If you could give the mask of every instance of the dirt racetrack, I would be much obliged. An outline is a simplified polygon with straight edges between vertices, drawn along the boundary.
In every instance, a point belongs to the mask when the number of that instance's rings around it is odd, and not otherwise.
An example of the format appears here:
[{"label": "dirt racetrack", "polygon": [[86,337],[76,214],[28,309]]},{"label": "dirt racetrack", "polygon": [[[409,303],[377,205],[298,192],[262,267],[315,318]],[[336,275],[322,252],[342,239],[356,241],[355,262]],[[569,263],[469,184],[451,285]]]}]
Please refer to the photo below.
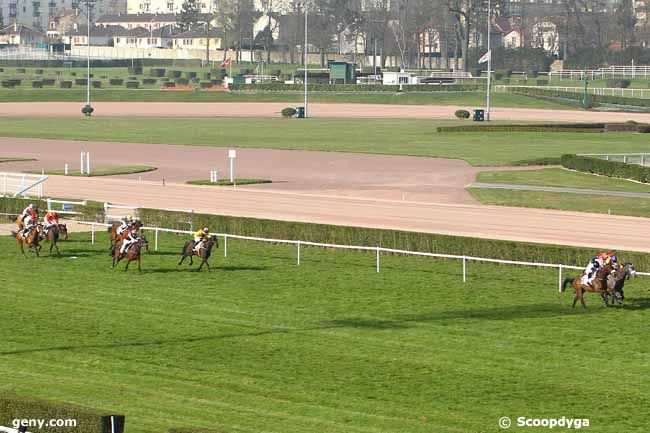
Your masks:
[{"label": "dirt racetrack", "polygon": [[[118,116],[129,117],[138,116],[153,117],[157,116],[192,117],[198,116],[241,117],[279,117],[281,109],[293,105],[289,103],[199,103],[129,102],[93,102],[94,116]],[[310,116],[336,118],[411,118],[434,119],[454,119],[454,112],[458,109],[469,109],[477,107],[457,106],[408,105],[352,104],[336,104],[314,103],[309,105]],[[589,122],[623,122],[629,120],[641,122],[650,122],[650,113],[591,112],[572,110],[552,110],[496,107],[492,109],[492,120]],[[80,110],[83,104],[79,102],[17,102],[15,103],[0,103],[0,116],[34,117],[76,117],[81,116]]]}]

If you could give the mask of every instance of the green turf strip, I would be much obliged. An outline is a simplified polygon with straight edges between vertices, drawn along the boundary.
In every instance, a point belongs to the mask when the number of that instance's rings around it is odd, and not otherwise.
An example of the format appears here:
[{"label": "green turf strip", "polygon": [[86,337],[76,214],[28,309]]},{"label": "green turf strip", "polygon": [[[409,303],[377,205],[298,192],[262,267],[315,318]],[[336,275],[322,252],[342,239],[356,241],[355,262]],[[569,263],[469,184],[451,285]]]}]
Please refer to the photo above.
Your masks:
[{"label": "green turf strip", "polygon": [[103,232],[94,247],[88,243],[89,234],[77,235],[61,246],[63,258],[23,258],[17,254],[13,239],[0,237],[3,324],[0,328],[0,389],[114,410],[127,415],[127,432],[158,433],[173,425],[220,427],[229,432],[361,432],[497,432],[501,416],[590,418],[590,433],[646,432],[650,389],[648,372],[650,295],[646,279],[629,281],[627,308],[601,309],[596,296],[587,296],[588,312],[570,309],[572,293],[558,294],[556,271],[469,263],[468,283],[462,284],[460,262],[383,255],[381,272],[376,274],[374,254],[303,248],[301,267],[296,267],[296,248],[229,240],[227,260],[218,249],[212,259],[213,273],[200,273],[176,265],[184,237],[160,235],[161,251],[143,256],[143,273],[109,270],[108,241]]}]

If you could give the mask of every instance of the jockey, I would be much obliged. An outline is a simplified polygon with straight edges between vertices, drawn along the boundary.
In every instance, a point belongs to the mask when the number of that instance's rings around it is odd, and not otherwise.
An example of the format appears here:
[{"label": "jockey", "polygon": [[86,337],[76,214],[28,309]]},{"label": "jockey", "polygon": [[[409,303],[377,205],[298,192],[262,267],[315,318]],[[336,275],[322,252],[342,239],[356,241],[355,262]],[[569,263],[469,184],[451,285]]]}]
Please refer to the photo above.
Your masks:
[{"label": "jockey", "polygon": [[28,215],[23,219],[24,226],[23,233],[22,231],[23,236],[27,236],[27,235],[32,228],[37,226],[38,222],[38,215],[35,213]]},{"label": "jockey", "polygon": [[51,210],[49,210],[44,217],[45,227],[46,234],[52,226],[58,226],[59,224],[58,216],[56,212]]},{"label": "jockey", "polygon": [[131,215],[127,215],[120,220],[120,225],[117,229],[117,231],[116,231],[118,235],[122,235],[132,224],[132,219]]},{"label": "jockey", "polygon": [[194,235],[194,243],[193,250],[198,253],[198,252],[203,241],[208,237],[209,233],[209,228],[206,227],[201,230],[197,231]]},{"label": "jockey", "polygon": [[612,268],[612,272],[619,270],[619,265],[617,256],[613,251],[612,253],[611,251],[607,253],[608,257],[610,263]]},{"label": "jockey", "polygon": [[24,225],[27,226],[29,222],[33,220],[37,220],[38,217],[37,212],[37,208],[33,205],[35,204],[30,203],[22,212],[20,216],[20,220],[23,221]]},{"label": "jockey", "polygon": [[122,236],[122,243],[120,251],[120,255],[125,253],[128,248],[134,243],[138,241],[138,232],[137,228],[132,228],[126,231]]},{"label": "jockey", "polygon": [[582,284],[591,286],[593,281],[594,280],[599,269],[605,266],[610,260],[608,253],[600,252],[593,256],[590,260],[586,267],[583,275],[581,281]]}]

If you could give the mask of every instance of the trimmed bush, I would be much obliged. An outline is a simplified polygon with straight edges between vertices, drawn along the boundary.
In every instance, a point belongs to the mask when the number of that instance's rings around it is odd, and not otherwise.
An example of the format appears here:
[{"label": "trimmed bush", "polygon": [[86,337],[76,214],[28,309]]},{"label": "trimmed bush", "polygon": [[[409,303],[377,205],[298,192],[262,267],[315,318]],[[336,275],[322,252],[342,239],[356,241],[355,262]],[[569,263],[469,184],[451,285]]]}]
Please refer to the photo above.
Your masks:
[{"label": "trimmed bush", "polygon": [[[582,105],[584,94],[581,92],[569,92],[540,88],[511,88],[507,91],[517,94],[528,96],[544,98],[554,98],[567,100],[567,101]],[[593,95],[589,94],[592,106],[598,106],[604,104],[618,105],[636,107],[646,107],[650,108],[650,99],[635,98],[614,96]]]},{"label": "trimmed bush", "polygon": [[141,75],[143,74],[143,70],[142,66],[136,66],[132,67],[128,67],[128,74],[135,75]]},{"label": "trimmed bush", "polygon": [[643,125],[639,125],[637,128],[637,132],[646,134],[649,133],[650,133],[650,125],[645,124]]},{"label": "trimmed bush", "polygon": [[135,89],[139,88],[139,84],[141,84],[137,81],[130,81],[126,82],[126,88]]},{"label": "trimmed bush", "polygon": [[608,79],[606,82],[606,86],[612,88],[627,88],[631,85],[631,81],[628,79],[621,79],[618,78],[614,79]]},{"label": "trimmed bush", "polygon": [[295,116],[297,112],[296,108],[288,107],[283,109],[282,108],[281,113],[282,117],[286,118],[290,118]]},{"label": "trimmed bush", "polygon": [[212,75],[210,72],[207,72],[203,74],[203,79],[206,80],[210,80]]},{"label": "trimmed bush", "polygon": [[123,85],[124,81],[123,79],[119,78],[113,78],[109,80],[109,84],[112,85],[120,86]]},{"label": "trimmed bush", "polygon": [[[376,84],[308,84],[308,90],[324,92],[397,92],[401,86],[395,85],[392,86]],[[403,92],[420,92],[469,91],[479,91],[485,89],[485,85],[473,84],[453,85],[420,84],[418,85],[406,85],[402,86]],[[230,89],[234,91],[276,91],[281,92],[285,91],[298,92],[304,91],[304,84],[287,84],[279,82],[273,82],[271,83],[249,84],[231,84]]]},{"label": "trimmed bush", "polygon": [[35,71],[34,71],[36,75],[43,75],[44,71],[43,69],[35,69]]},{"label": "trimmed bush", "polygon": [[444,133],[471,132],[476,132],[480,133],[489,132],[543,132],[582,133],[601,133],[605,130],[594,128],[564,128],[557,125],[492,125],[488,126],[474,125],[468,125],[464,126],[437,127],[437,132]]},{"label": "trimmed bush", "polygon": [[71,88],[72,86],[72,81],[60,81],[60,88]]},{"label": "trimmed bush", "polygon": [[32,81],[32,88],[42,88],[43,86],[43,85],[42,81]]},{"label": "trimmed bush", "polygon": [[157,80],[156,78],[143,78],[142,80],[142,84],[145,85],[151,85],[156,84]]},{"label": "trimmed bush", "polygon": [[181,77],[182,75],[182,71],[174,70],[170,70],[166,72],[168,77],[176,79]]},{"label": "trimmed bush", "polygon": [[74,80],[75,85],[87,85],[87,81],[88,82],[86,78],[79,78]]},{"label": "trimmed bush", "polygon": [[94,88],[101,88],[102,84],[102,82],[100,81],[91,81],[91,86]]},{"label": "trimmed bush", "polygon": [[499,71],[495,71],[493,74],[494,81],[495,80],[502,80],[504,76],[503,72]]},{"label": "trimmed bush", "polygon": [[[11,426],[14,419],[74,419],[77,423],[76,427],[61,427],[51,426],[46,429],[47,433],[68,433],[72,432],[95,433],[111,433],[111,416],[113,416],[115,432],[120,433],[124,432],[125,419],[124,415],[115,415],[109,412],[65,403],[20,396],[4,393],[0,397],[0,425]],[[29,431],[37,431],[29,427]]]},{"label": "trimmed bush", "polygon": [[530,79],[534,79],[538,77],[539,73],[537,70],[531,70],[527,72],[527,77]]},{"label": "trimmed bush", "polygon": [[[470,112],[466,110],[458,110],[454,112],[456,118],[461,119],[469,119],[470,117]],[[438,130],[439,128],[438,132],[442,132],[439,127]]]},{"label": "trimmed bush", "polygon": [[172,88],[176,86],[176,83],[172,81],[166,81],[168,82],[164,82],[163,85],[164,88]]},{"label": "trimmed bush", "polygon": [[0,83],[3,88],[14,88],[17,84],[16,85],[16,80],[4,80]]},{"label": "trimmed bush", "polygon": [[597,158],[573,155],[563,155],[561,159],[562,166],[571,169],[583,172],[599,174],[610,177],[614,177],[637,181],[645,183],[650,183],[650,168],[639,165],[606,160]]},{"label": "trimmed bush", "polygon": [[212,83],[208,81],[209,82],[200,82],[199,84],[201,88],[212,88],[213,86],[213,84]]},{"label": "trimmed bush", "polygon": [[26,69],[24,68],[17,68],[16,71],[18,73],[26,73]]},{"label": "trimmed bush", "polygon": [[166,72],[166,70],[162,68],[154,68],[150,69],[150,76],[155,77],[164,77]]},{"label": "trimmed bush", "polygon": [[41,80],[44,87],[45,86],[50,86],[55,85],[55,79],[47,78]]},{"label": "trimmed bush", "polygon": [[213,79],[209,81],[215,86],[221,86],[223,84],[223,80],[221,79]]},{"label": "trimmed bush", "polygon": [[188,79],[192,79],[197,77],[197,72],[193,71],[187,71],[185,74],[186,78]]},{"label": "trimmed bush", "polygon": [[187,85],[189,84],[189,80],[186,78],[179,78],[175,80],[176,84],[183,86]]},{"label": "trimmed bush", "polygon": [[70,75],[74,77],[78,76],[77,75],[77,73],[75,72],[71,72]]}]

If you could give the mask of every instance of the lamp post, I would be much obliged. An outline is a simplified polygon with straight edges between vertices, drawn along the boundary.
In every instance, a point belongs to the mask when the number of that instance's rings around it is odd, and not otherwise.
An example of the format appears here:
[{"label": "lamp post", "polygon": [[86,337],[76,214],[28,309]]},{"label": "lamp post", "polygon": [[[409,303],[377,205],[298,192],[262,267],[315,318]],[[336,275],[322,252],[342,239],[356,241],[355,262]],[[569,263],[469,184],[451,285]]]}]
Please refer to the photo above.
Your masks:
[{"label": "lamp post", "polygon": [[491,0],[488,0],[487,27],[487,45],[488,59],[487,61],[488,65],[487,86],[486,103],[486,107],[485,120],[490,122],[491,100],[491,70],[492,66],[491,43]]},{"label": "lamp post", "polygon": [[304,24],[304,46],[303,50],[304,62],[304,117],[307,118],[308,116],[308,65],[308,52],[307,48],[308,42],[308,19],[307,0],[304,0],[304,13],[305,17]]},{"label": "lamp post", "polygon": [[94,4],[96,0],[85,0],[86,7],[87,23],[87,84],[86,105],[82,108],[81,112],[86,116],[90,116],[94,110],[90,103],[90,36],[91,14],[91,9]]}]

